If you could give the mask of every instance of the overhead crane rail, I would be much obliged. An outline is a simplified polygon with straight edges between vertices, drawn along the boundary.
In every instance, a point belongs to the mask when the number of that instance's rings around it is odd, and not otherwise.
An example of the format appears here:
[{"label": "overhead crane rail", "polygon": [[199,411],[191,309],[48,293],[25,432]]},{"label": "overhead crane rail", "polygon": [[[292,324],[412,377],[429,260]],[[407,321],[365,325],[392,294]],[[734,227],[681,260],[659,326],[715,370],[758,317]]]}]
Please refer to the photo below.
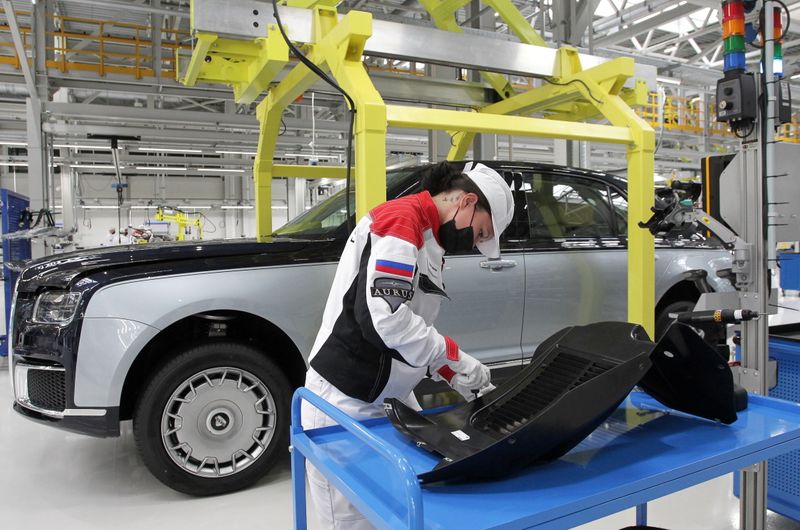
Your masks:
[{"label": "overhead crane rail", "polygon": [[[56,30],[47,32],[48,41],[54,44],[45,48],[53,54],[53,58],[47,61],[48,68],[64,73],[91,72],[103,77],[108,74],[128,75],[136,79],[151,78],[155,76],[152,60],[156,55],[151,38],[154,27],[144,24],[121,23],[110,20],[70,17],[55,13],[49,15]],[[734,138],[728,127],[714,119],[716,100],[710,96],[704,104],[696,97],[665,95],[663,122],[659,118],[658,92],[649,91],[646,102],[638,107],[637,113],[653,128],[663,127],[669,132],[706,135],[710,138]],[[188,30],[162,28],[161,78],[177,79],[176,50],[191,51],[191,44],[179,44],[192,36]],[[20,62],[11,39],[9,25],[0,23],[0,64],[19,70]],[[800,116],[794,114],[792,122],[780,126],[777,135],[778,141],[800,143]],[[426,74],[416,67],[416,61],[409,61],[410,68],[384,67],[373,65],[364,65],[369,72],[386,72],[422,77]],[[25,49],[30,49],[30,27],[25,26],[25,18],[31,15],[29,11],[16,10],[22,24],[20,28]],[[533,78],[528,78],[528,84],[511,83],[511,87],[516,91],[533,89]],[[68,31],[64,29],[73,23],[94,28],[87,31]],[[399,51],[390,49],[385,57],[401,60]],[[447,26],[443,21],[440,26]]]}]

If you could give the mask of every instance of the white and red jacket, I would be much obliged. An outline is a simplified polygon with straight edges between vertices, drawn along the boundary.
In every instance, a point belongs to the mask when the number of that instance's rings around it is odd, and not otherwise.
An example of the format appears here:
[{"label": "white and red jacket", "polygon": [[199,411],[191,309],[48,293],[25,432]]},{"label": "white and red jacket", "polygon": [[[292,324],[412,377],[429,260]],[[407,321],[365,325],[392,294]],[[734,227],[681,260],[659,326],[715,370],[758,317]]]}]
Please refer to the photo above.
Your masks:
[{"label": "white and red jacket", "polygon": [[390,201],[375,208],[360,221],[349,238],[340,260],[324,313],[322,323],[310,356],[311,369],[307,381],[319,374],[346,397],[372,404],[381,409],[384,397],[407,398],[418,383],[430,372],[439,369],[439,374],[448,379],[453,372],[444,364],[447,358],[457,360],[459,353],[458,345],[451,339],[440,334],[432,325],[446,296],[442,279],[444,249],[438,243],[439,216],[437,208],[428,192],[424,192]]}]

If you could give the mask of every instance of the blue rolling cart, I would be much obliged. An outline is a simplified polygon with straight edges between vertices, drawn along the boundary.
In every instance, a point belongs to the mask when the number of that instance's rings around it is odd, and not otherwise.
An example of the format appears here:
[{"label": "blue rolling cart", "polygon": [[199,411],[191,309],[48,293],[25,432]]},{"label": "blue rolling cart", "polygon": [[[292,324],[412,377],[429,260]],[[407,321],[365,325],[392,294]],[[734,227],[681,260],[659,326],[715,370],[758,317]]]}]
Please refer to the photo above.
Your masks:
[{"label": "blue rolling cart", "polygon": [[[759,462],[800,448],[800,405],[768,397],[750,396],[750,404],[729,427],[666,409],[646,394],[634,392],[601,427],[561,459],[547,464],[531,467],[503,480],[420,487],[415,475],[435,466],[439,458],[416,446],[393,428],[386,418],[357,422],[303,387],[295,393],[292,404],[292,465],[295,529],[307,529],[305,479],[305,460],[315,465],[378,529],[441,530],[450,528],[475,529],[569,528],[636,506],[638,524],[646,524],[646,502]],[[339,423],[335,426],[305,431],[300,426],[300,404],[304,399]]]},{"label": "blue rolling cart", "polygon": [[[11,270],[6,266],[4,262],[29,260],[31,256],[31,244],[29,239],[20,239],[12,240],[4,239],[2,243],[3,257],[2,279],[4,283],[5,321],[5,329],[8,330],[11,313],[11,305],[15,284],[19,273]],[[29,228],[29,226],[20,226],[20,216],[22,211],[30,206],[29,198],[4,188],[0,190],[1,212],[0,217],[2,224],[2,234],[8,234],[17,230]],[[8,340],[4,334],[0,339],[0,357],[8,356]]]}]

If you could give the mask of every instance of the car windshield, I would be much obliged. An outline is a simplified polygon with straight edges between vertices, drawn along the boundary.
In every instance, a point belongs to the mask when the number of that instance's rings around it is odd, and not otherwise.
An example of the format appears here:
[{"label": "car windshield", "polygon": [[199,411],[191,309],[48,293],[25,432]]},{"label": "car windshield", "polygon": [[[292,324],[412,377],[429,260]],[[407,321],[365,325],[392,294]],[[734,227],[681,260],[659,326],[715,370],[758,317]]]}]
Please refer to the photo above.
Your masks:
[{"label": "car windshield", "polygon": [[[314,206],[302,214],[291,220],[285,225],[275,231],[273,235],[296,238],[321,239],[334,237],[337,229],[346,222],[347,212],[345,197],[345,190],[341,190],[326,200]],[[408,182],[405,189],[402,188],[406,178],[419,167],[403,169],[387,172],[387,198],[393,198],[391,192],[398,195],[407,191],[414,183]],[[351,190],[350,197],[351,210],[355,211],[355,193]]]}]

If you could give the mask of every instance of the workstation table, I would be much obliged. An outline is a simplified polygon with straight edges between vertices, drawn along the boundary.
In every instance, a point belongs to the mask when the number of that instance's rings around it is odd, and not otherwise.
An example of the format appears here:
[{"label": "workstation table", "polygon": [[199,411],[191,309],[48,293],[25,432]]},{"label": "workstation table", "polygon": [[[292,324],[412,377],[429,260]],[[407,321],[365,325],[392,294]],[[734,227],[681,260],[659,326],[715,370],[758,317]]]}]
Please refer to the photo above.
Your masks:
[{"label": "workstation table", "polygon": [[[305,459],[316,467],[379,529],[475,529],[570,528],[636,506],[638,525],[646,522],[646,502],[770,458],[800,448],[800,404],[751,395],[748,409],[739,413],[738,421],[728,426],[669,410],[642,392],[633,392],[597,430],[562,458],[546,464],[526,468],[514,475],[500,480],[441,485],[420,486],[415,475],[433,468],[440,458],[416,446],[383,418],[358,423],[305,388],[296,391],[292,404],[292,466],[295,529],[306,529]],[[303,431],[300,422],[300,403],[304,399],[338,422],[336,426]]]}]

